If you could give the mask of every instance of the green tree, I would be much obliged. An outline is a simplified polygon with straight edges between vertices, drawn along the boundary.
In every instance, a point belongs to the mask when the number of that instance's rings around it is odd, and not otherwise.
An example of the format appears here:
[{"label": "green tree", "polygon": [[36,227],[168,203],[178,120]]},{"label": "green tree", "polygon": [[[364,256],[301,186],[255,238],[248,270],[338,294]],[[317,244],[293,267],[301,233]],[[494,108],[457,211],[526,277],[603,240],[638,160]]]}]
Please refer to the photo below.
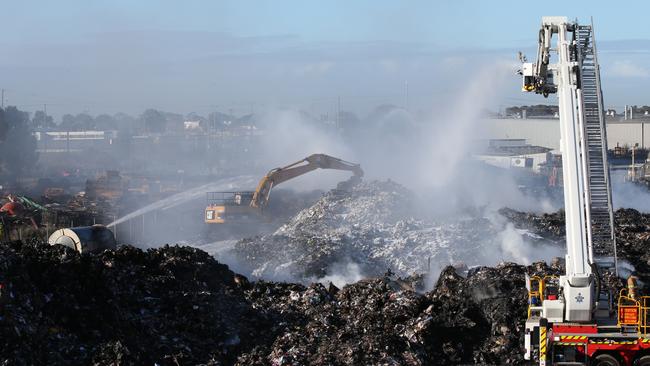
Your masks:
[{"label": "green tree", "polygon": [[7,132],[8,132],[8,125],[4,117],[4,113],[0,108],[0,142],[5,140]]},{"label": "green tree", "polygon": [[60,127],[66,130],[76,130],[76,120],[74,116],[70,114],[66,114],[62,116]]},{"label": "green tree", "polygon": [[34,129],[43,128],[51,128],[55,127],[55,125],[52,117],[48,115],[43,111],[36,111],[32,119],[32,125]]},{"label": "green tree", "polygon": [[69,131],[80,130],[91,130],[96,129],[95,119],[87,113],[81,113],[74,116],[70,114],[66,114],[62,116],[61,127],[62,128]]},{"label": "green tree", "polygon": [[75,116],[75,120],[77,128],[77,129],[84,130],[93,130],[96,128],[94,118],[88,114],[86,113],[80,113]]},{"label": "green tree", "polygon": [[166,117],[164,113],[160,111],[153,109],[148,109],[139,117],[143,124],[146,132],[160,133],[165,132],[166,128]]},{"label": "green tree", "polygon": [[34,168],[38,159],[38,155],[36,151],[36,140],[32,134],[32,130],[30,124],[29,113],[18,110],[16,107],[7,107],[4,111],[0,108],[0,119],[6,123],[7,127],[6,135],[4,141],[0,141],[0,173],[7,174],[15,178],[21,174]]},{"label": "green tree", "polygon": [[96,117],[95,116],[94,124],[96,129],[105,131],[108,130],[113,130],[117,128],[117,125],[115,119],[111,116],[107,114],[101,114]]},{"label": "green tree", "polygon": [[133,134],[136,129],[137,122],[135,118],[127,114],[123,113],[118,113],[113,116],[114,122],[115,120],[116,128],[122,133]]}]

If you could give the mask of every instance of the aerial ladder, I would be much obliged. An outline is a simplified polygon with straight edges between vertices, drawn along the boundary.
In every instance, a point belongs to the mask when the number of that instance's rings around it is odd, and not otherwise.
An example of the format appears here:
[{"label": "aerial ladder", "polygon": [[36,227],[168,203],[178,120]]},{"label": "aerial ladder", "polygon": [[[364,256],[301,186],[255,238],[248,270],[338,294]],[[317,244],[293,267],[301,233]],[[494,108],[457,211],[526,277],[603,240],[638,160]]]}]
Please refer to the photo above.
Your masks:
[{"label": "aerial ladder", "polygon": [[324,154],[313,154],[308,157],[286,166],[272,169],[260,180],[255,191],[223,192],[208,192],[208,204],[205,211],[205,223],[212,224],[222,224],[232,222],[244,222],[258,219],[268,204],[272,188],[284,182],[318,169],[333,169],[353,172],[352,178],[346,182],[339,183],[339,188],[346,189],[354,185],[360,181],[364,174],[359,164],[352,163],[347,161]]},{"label": "aerial ladder", "polygon": [[614,296],[601,280],[604,274],[616,275],[618,271],[610,179],[607,161],[607,143],[602,94],[593,25],[583,25],[564,17],[543,17],[539,37],[537,57],[534,63],[529,63],[521,53],[523,84],[522,90],[547,96],[557,94],[559,108],[566,231],[565,273],[560,276],[534,276],[528,279],[529,307],[525,333],[525,358],[541,365],[583,365],[616,366],[625,365],[650,366],[650,336],[647,332],[650,299],[637,295],[633,285]]}]

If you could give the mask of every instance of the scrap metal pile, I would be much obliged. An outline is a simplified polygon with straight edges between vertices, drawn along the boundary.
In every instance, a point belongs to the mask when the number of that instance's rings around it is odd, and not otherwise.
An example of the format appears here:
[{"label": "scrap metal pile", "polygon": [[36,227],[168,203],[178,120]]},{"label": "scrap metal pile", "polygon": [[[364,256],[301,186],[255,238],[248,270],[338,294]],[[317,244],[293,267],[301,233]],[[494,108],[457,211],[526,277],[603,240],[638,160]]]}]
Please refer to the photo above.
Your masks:
[{"label": "scrap metal pile", "polygon": [[204,252],[194,248],[170,246],[145,251],[127,246],[92,256],[79,254],[64,247],[16,242],[0,246],[0,363],[20,365],[47,364],[230,364],[252,365],[399,364],[507,363],[518,359],[522,321],[525,315],[526,293],[524,287],[525,266],[504,264],[496,268],[475,268],[463,277],[451,267],[444,270],[434,291],[423,294],[412,291],[405,281],[389,276],[364,280],[340,289],[332,286],[263,282],[250,283]]},{"label": "scrap metal pile", "polygon": [[[87,364],[232,365],[298,365],[369,364],[402,365],[518,364],[522,361],[523,330],[527,299],[525,274],[562,273],[561,260],[549,265],[539,262],[527,266],[505,262],[493,267],[462,265],[444,267],[430,291],[418,291],[423,276],[404,276],[421,268],[423,259],[416,257],[448,252],[458,255],[472,248],[454,248],[475,240],[477,257],[496,243],[478,240],[485,232],[500,235],[492,220],[472,218],[450,230],[442,224],[424,229],[425,221],[406,219],[398,209],[411,199],[409,192],[392,182],[362,184],[350,192],[332,191],[314,206],[302,212],[273,235],[239,242],[234,250],[270,269],[274,255],[291,262],[283,267],[304,279],[330,273],[332,261],[351,259],[377,273],[383,267],[383,272],[337,289],[333,284],[250,281],[203,251],[188,247],[169,246],[145,251],[128,246],[91,255],[35,242],[15,242],[0,244],[0,364],[31,365]],[[616,224],[621,256],[634,264],[647,284],[650,265],[650,216],[631,210],[618,210]],[[537,237],[538,246],[562,240],[563,214],[535,215],[502,209],[501,215],[511,220],[524,236]],[[265,249],[259,242],[275,245]],[[241,250],[249,242],[251,250]]]},{"label": "scrap metal pile", "polygon": [[[640,212],[633,209],[620,209],[615,212],[615,227],[618,258],[624,260],[633,265],[637,276],[646,283],[650,283],[650,214]],[[553,240],[562,240],[565,234],[564,211],[548,214],[538,215],[507,209],[501,209],[500,214],[507,218],[518,227]]]},{"label": "scrap metal pile", "polygon": [[[352,272],[358,272],[359,277],[377,276],[390,269],[402,277],[418,273],[437,272],[447,265],[467,265],[496,264],[503,260],[520,261],[518,250],[509,250],[504,233],[507,228],[507,221],[497,214],[484,213],[451,217],[433,220],[426,218],[426,211],[414,216],[422,210],[411,191],[392,181],[372,181],[358,184],[351,190],[331,190],[312,206],[302,211],[273,234],[241,240],[234,246],[234,255],[253,277],[309,282],[318,279],[331,279],[337,275],[350,277],[351,282],[357,279]],[[557,248],[558,244],[522,230],[513,234],[519,240],[524,241],[531,247],[551,245]]]}]

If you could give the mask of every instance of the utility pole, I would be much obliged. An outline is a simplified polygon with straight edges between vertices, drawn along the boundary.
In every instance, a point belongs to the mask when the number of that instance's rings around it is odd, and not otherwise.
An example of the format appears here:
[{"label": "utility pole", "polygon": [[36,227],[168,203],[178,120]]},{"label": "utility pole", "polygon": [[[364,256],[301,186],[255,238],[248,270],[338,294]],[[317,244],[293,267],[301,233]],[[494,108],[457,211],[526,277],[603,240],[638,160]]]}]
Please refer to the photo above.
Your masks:
[{"label": "utility pole", "polygon": [[408,111],[409,109],[409,93],[408,84],[408,80],[406,80],[405,83],[405,110]]},{"label": "utility pole", "polygon": [[340,96],[338,96],[337,110],[337,114],[336,125],[338,131],[340,128],[340,112],[341,100]]}]

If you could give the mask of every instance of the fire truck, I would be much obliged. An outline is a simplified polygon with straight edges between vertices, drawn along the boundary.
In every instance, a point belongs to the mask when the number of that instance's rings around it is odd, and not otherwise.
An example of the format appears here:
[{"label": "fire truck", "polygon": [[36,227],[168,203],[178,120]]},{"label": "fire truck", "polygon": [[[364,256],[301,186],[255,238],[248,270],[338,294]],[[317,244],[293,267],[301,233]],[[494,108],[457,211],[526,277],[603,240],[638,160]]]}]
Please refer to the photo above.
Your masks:
[{"label": "fire truck", "polygon": [[525,359],[540,365],[650,366],[650,338],[648,320],[650,297],[637,295],[633,277],[628,279],[628,287],[615,293],[605,282],[605,278],[618,275],[618,268],[610,178],[607,157],[607,142],[602,93],[593,24],[580,24],[565,17],[542,17],[536,62],[530,62],[520,53],[522,63],[523,91],[548,96],[555,93],[558,98],[561,134],[562,172],[566,221],[566,239],[565,274],[558,276],[534,276],[527,279],[529,303],[528,316],[525,327]]}]

